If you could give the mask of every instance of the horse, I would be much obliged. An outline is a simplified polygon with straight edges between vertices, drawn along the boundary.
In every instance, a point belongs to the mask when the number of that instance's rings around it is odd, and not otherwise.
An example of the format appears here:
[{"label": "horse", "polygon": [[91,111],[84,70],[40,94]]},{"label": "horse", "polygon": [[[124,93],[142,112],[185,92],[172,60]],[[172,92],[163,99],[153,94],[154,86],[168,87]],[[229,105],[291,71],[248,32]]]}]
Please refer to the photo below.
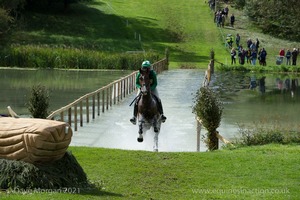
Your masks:
[{"label": "horse", "polygon": [[140,70],[140,73],[139,82],[141,86],[140,91],[140,97],[137,104],[138,104],[138,110],[137,114],[139,131],[139,135],[137,139],[138,142],[143,142],[143,133],[147,131],[148,131],[152,126],[155,134],[154,139],[154,145],[153,147],[154,151],[158,151],[158,135],[160,131],[161,123],[161,116],[159,112],[158,104],[157,99],[159,97],[155,97],[153,93],[152,95],[150,84],[150,71],[148,70],[146,71]]}]

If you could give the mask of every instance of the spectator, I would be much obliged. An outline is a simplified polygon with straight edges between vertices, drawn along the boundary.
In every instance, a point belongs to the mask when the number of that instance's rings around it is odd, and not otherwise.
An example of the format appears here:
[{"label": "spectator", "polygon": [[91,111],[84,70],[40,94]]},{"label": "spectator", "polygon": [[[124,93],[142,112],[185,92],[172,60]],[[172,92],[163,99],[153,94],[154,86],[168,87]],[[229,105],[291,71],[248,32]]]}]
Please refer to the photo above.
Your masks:
[{"label": "spectator", "polygon": [[223,10],[224,14],[226,18],[228,17],[229,9],[227,5]]},{"label": "spectator", "polygon": [[240,44],[240,35],[237,33],[235,41],[236,41],[236,44],[238,48]]},{"label": "spectator", "polygon": [[247,41],[247,46],[249,49],[252,44],[252,41],[250,37]]},{"label": "spectator", "polygon": [[285,56],[287,60],[286,61],[286,65],[291,65],[291,60],[290,59],[292,55],[290,50],[288,48]]},{"label": "spectator", "polygon": [[246,52],[246,59],[247,65],[248,63],[251,64],[251,55],[252,53],[249,47],[248,50]]},{"label": "spectator", "polygon": [[232,63],[236,64],[236,53],[235,48],[232,48],[231,53],[231,64],[234,64]]},{"label": "spectator", "polygon": [[258,51],[260,43],[260,42],[257,37],[256,42],[256,51]]},{"label": "spectator", "polygon": [[226,38],[226,41],[230,49],[232,49],[233,40],[233,36],[230,34],[228,34]]},{"label": "spectator", "polygon": [[285,49],[283,48],[282,49],[281,48],[279,52],[280,60],[281,64],[283,61],[284,56],[285,58]]},{"label": "spectator", "polygon": [[265,49],[263,47],[262,50],[259,56],[260,56],[260,61],[263,66],[266,66],[266,61],[267,53]]},{"label": "spectator", "polygon": [[296,65],[297,57],[299,53],[299,48],[297,52],[297,50],[295,47],[292,52],[292,65]]},{"label": "spectator", "polygon": [[252,51],[251,56],[251,61],[252,65],[256,65],[257,56],[257,52],[256,51]]},{"label": "spectator", "polygon": [[225,16],[226,15],[222,14],[222,18],[221,21],[222,19],[221,25],[224,29],[225,21]]},{"label": "spectator", "polygon": [[256,44],[253,42],[250,46],[250,50],[253,51],[257,51]]},{"label": "spectator", "polygon": [[231,14],[230,21],[231,27],[234,27],[235,18],[234,14]]}]

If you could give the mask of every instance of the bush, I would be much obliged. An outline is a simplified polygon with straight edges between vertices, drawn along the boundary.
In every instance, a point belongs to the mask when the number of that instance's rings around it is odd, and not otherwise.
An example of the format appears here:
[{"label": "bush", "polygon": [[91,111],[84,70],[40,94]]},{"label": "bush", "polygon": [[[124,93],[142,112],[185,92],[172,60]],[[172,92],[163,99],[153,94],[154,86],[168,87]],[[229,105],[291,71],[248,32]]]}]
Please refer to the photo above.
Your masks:
[{"label": "bush", "polygon": [[277,129],[263,128],[242,128],[240,127],[239,131],[240,137],[236,139],[235,144],[245,146],[262,145],[274,143],[279,144],[283,144],[300,143],[300,133],[281,130],[276,128]]},{"label": "bush", "polygon": [[83,69],[109,69],[136,70],[140,68],[140,64],[143,60],[147,59],[154,63],[159,60],[159,55],[154,52],[130,53],[121,53],[101,52],[94,50],[88,50],[73,48],[55,47],[45,45],[41,46],[25,45],[15,45],[11,47],[0,50],[0,65],[9,67],[34,68],[47,68],[54,69],[52,68]]},{"label": "bush", "polygon": [[63,158],[59,160],[52,163],[47,163],[35,165],[21,161],[2,159],[0,159],[0,189],[11,189],[15,191],[27,191],[30,189],[60,189],[66,187],[70,188],[73,187],[79,188],[78,187],[86,188],[90,186],[87,179],[86,175],[74,156],[70,152],[66,152]]},{"label": "bush", "polygon": [[48,115],[49,102],[49,98],[50,99],[48,90],[43,86],[39,85],[35,86],[33,86],[32,89],[31,94],[28,105],[28,108],[30,112],[34,118],[39,118],[46,119]]},{"label": "bush", "polygon": [[197,93],[195,98],[196,98],[195,104],[193,108],[193,112],[196,113],[197,117],[201,119],[202,121],[203,126],[207,129],[208,133],[207,134],[206,144],[207,144],[209,150],[213,150],[218,149],[218,138],[216,137],[217,129],[220,125],[223,109],[223,108],[222,104],[218,98],[214,93],[214,92],[207,87],[201,87],[199,91]]}]

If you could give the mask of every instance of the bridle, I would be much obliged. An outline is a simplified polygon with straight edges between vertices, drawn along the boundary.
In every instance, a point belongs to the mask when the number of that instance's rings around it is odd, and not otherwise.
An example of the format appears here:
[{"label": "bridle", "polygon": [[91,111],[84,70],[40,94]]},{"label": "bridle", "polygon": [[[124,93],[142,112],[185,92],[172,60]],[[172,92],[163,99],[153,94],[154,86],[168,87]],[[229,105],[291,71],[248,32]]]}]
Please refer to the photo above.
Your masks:
[{"label": "bridle", "polygon": [[[140,77],[139,77],[141,85],[140,91],[142,95],[147,95],[150,89],[149,74],[149,70],[146,71],[140,70]],[[146,83],[147,81],[148,79],[148,83]]]}]

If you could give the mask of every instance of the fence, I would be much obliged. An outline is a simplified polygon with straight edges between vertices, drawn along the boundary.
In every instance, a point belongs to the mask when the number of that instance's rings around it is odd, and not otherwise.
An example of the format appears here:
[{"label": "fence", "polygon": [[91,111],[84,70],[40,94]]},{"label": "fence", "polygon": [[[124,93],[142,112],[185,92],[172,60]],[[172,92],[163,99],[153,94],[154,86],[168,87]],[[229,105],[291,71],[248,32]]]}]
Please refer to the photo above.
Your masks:
[{"label": "fence", "polygon": [[[74,131],[78,131],[78,123],[82,128],[84,121],[89,124],[91,116],[94,120],[96,115],[100,116],[101,111],[103,113],[111,107],[112,105],[117,103],[128,95],[136,90],[136,80],[137,70],[129,75],[113,82],[93,92],[87,94],[83,96],[71,103],[51,113],[47,118],[47,119],[63,121],[69,123],[69,125],[74,127]],[[160,73],[165,70],[168,70],[168,60],[169,59],[165,58],[157,62],[152,65],[153,69],[158,73]]]}]

